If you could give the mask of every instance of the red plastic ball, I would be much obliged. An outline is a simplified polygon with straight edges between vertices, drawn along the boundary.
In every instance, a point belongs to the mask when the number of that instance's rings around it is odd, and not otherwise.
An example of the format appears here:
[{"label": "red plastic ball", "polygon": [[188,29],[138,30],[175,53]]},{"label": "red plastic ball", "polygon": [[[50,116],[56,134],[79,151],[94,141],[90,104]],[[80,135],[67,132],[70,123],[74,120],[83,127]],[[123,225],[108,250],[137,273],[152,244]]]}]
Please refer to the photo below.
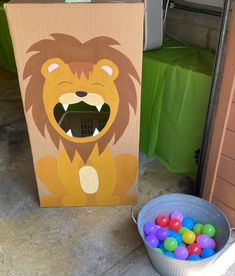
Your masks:
[{"label": "red plastic ball", "polygon": [[167,215],[163,214],[159,215],[156,219],[155,223],[160,226],[162,227],[166,227],[168,225],[169,221],[169,217]]},{"label": "red plastic ball", "polygon": [[195,254],[199,256],[201,255],[201,251],[202,251],[201,247],[197,244],[195,243],[191,243],[193,244],[188,245],[187,249],[188,248],[189,255]]},{"label": "red plastic ball", "polygon": [[174,218],[169,221],[169,225],[172,230],[177,231],[181,229],[182,225],[181,221],[177,219]]}]

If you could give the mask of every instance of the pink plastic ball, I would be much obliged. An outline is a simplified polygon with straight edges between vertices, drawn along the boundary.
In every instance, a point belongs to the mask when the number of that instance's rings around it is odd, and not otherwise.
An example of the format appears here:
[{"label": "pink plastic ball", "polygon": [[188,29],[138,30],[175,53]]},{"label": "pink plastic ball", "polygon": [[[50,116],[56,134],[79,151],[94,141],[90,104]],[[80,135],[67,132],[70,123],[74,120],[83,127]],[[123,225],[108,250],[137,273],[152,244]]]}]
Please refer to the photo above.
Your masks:
[{"label": "pink plastic ball", "polygon": [[216,243],[214,239],[210,238],[209,239],[209,246],[208,247],[214,250],[216,246]]},{"label": "pink plastic ball", "polygon": [[186,260],[187,259],[189,254],[187,248],[183,246],[178,246],[174,251],[174,253],[177,259],[184,260]]},{"label": "pink plastic ball", "polygon": [[198,239],[196,240],[198,245],[202,248],[208,248],[211,243],[209,236],[208,236],[204,234],[200,235],[196,238]]},{"label": "pink plastic ball", "polygon": [[182,213],[182,212],[175,210],[177,211],[172,212],[170,217],[172,218],[170,219],[177,219],[181,221],[182,222],[184,217]]}]

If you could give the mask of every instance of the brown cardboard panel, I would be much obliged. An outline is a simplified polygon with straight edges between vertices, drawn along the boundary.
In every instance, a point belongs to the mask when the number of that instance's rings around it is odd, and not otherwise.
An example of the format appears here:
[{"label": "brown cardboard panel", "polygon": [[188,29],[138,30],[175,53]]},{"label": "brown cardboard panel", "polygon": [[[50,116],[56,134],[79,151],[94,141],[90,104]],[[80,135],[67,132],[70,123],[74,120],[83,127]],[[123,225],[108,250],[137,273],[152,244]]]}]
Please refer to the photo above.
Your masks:
[{"label": "brown cardboard panel", "polygon": [[227,129],[225,136],[225,138],[222,153],[223,151],[223,154],[233,159],[235,159],[235,132],[228,130]]},{"label": "brown cardboard panel", "polygon": [[[143,33],[143,18],[144,8],[142,3],[82,3],[69,4],[65,3],[32,3],[20,1],[13,1],[5,5],[14,48],[22,97],[32,150],[41,206],[68,206],[130,204],[136,203],[139,134],[140,92],[140,85],[142,61]],[[105,113],[106,117],[100,117],[96,120],[98,112]],[[66,122],[62,124],[62,120],[66,115],[70,114]]]},{"label": "brown cardboard panel", "polygon": [[[32,4],[41,3],[45,4],[50,3],[55,3],[53,4],[60,3],[65,3],[65,2],[65,0],[12,0],[7,4],[17,4],[34,3]],[[85,3],[84,1],[84,4],[97,3],[101,3],[112,4],[129,3],[142,3],[145,1],[139,0],[91,0],[91,2],[89,3]],[[66,3],[67,4],[75,4],[77,3]],[[78,3],[77,4],[81,4],[82,3]]]},{"label": "brown cardboard panel", "polygon": [[233,159],[226,157],[228,156],[221,155],[220,163],[219,165],[218,172],[218,176],[219,176],[225,180],[235,185],[235,160],[231,160]]},{"label": "brown cardboard panel", "polygon": [[229,207],[225,204],[219,200],[215,198],[212,198],[212,203],[214,203],[217,207],[221,209],[222,213],[223,211],[224,213],[228,219],[231,225],[231,227],[235,227],[235,210]]},{"label": "brown cardboard panel", "polygon": [[227,128],[233,131],[235,131],[235,103],[232,103],[231,109],[229,117],[228,124]]},{"label": "brown cardboard panel", "polygon": [[217,177],[216,182],[214,193],[214,197],[217,198],[231,208],[235,209],[235,185],[233,185],[220,178]]}]

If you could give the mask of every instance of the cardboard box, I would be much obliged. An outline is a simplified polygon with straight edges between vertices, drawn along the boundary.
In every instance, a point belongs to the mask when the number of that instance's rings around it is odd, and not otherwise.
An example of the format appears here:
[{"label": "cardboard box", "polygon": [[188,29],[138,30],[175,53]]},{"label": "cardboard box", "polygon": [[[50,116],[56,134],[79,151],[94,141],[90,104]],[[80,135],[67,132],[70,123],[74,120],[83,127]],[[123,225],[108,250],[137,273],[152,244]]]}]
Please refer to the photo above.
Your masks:
[{"label": "cardboard box", "polygon": [[144,7],[143,3],[66,3],[62,1],[12,1],[5,5],[7,16],[13,43],[22,97],[31,145],[41,206],[74,206],[136,204],[137,196],[137,190],[140,108],[140,87],[143,39],[143,21]]}]

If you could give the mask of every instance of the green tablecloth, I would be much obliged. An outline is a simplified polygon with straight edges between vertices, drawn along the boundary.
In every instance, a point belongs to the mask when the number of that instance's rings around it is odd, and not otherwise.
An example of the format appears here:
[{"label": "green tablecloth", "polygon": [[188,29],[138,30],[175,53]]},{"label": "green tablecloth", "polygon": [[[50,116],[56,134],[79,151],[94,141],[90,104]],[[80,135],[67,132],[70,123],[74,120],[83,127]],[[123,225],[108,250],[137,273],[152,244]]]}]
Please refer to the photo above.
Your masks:
[{"label": "green tablecloth", "polygon": [[16,72],[16,67],[14,58],[14,54],[10,36],[9,31],[8,25],[5,12],[3,7],[3,3],[4,2],[0,1],[0,66],[4,67],[11,71]]},{"label": "green tablecloth", "polygon": [[149,156],[156,156],[170,171],[178,173],[184,173],[193,177],[197,169],[194,158],[194,152],[201,147],[203,130],[205,121],[210,89],[211,80],[214,58],[214,54],[208,50],[195,47],[184,47],[179,42],[172,40],[168,40],[161,49],[145,52],[143,60],[142,93],[141,116],[140,149]]}]

